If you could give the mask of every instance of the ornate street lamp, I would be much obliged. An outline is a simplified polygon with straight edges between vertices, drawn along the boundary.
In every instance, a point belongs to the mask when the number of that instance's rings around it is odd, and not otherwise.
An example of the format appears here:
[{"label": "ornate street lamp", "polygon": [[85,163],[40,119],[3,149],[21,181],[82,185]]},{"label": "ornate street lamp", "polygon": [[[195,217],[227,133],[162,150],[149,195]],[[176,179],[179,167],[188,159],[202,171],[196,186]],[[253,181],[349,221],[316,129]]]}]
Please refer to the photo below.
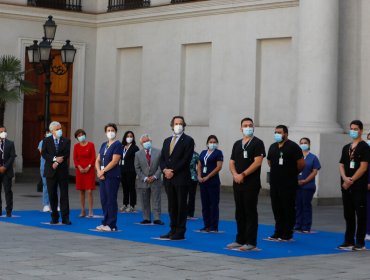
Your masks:
[{"label": "ornate street lamp", "polygon": [[73,64],[76,52],[76,50],[73,45],[70,44],[70,40],[66,40],[66,44],[62,46],[61,53],[61,57],[63,66],[53,66],[53,60],[51,55],[52,43],[54,39],[56,31],[57,26],[51,16],[49,16],[48,19],[43,26],[44,30],[44,36],[42,41],[38,44],[37,40],[33,41],[33,45],[27,47],[27,54],[29,62],[31,63],[38,74],[45,74],[45,104],[44,127],[46,131],[50,122],[50,97],[51,81],[50,77],[52,72],[57,75],[63,75],[67,73],[70,66]]}]

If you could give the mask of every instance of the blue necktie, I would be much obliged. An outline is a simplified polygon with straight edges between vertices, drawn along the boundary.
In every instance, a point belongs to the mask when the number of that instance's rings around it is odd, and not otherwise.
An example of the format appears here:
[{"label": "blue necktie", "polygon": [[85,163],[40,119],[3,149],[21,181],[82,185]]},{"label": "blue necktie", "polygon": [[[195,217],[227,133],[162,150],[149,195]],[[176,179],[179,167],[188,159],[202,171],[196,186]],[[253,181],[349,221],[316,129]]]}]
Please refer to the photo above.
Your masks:
[{"label": "blue necktie", "polygon": [[59,144],[58,139],[55,139],[55,147],[57,154],[59,150]]}]

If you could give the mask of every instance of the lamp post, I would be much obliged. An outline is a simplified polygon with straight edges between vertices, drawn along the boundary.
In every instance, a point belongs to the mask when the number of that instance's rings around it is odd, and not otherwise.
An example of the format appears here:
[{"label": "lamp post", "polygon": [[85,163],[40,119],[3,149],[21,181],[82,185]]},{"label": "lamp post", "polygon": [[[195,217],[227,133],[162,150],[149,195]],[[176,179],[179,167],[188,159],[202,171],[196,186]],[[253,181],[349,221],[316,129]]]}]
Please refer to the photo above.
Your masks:
[{"label": "lamp post", "polygon": [[38,44],[37,40],[33,41],[33,45],[27,47],[27,53],[29,62],[31,63],[38,74],[45,74],[45,100],[44,123],[44,129],[47,130],[50,122],[50,100],[51,78],[51,73],[58,75],[63,75],[67,73],[69,68],[73,63],[76,51],[73,45],[70,44],[70,40],[66,40],[66,44],[62,46],[61,51],[61,57],[63,65],[53,66],[53,59],[51,55],[52,43],[54,39],[56,31],[57,26],[51,15],[48,19],[43,26],[44,30],[44,36],[42,41]]}]

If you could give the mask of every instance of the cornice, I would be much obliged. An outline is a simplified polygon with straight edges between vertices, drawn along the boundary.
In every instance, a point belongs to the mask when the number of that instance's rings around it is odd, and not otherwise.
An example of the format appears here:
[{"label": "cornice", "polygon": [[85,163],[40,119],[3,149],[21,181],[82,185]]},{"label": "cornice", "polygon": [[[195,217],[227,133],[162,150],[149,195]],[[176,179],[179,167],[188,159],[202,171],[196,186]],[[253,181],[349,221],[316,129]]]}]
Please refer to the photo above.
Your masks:
[{"label": "cornice", "polygon": [[6,4],[0,4],[0,17],[7,18],[44,22],[47,15],[52,14],[59,24],[94,28],[150,22],[189,18],[223,14],[237,13],[262,10],[286,8],[299,6],[299,0],[210,0],[206,1],[192,2],[180,4],[167,5],[155,7],[98,14],[92,14],[51,9],[22,6],[18,6]]}]

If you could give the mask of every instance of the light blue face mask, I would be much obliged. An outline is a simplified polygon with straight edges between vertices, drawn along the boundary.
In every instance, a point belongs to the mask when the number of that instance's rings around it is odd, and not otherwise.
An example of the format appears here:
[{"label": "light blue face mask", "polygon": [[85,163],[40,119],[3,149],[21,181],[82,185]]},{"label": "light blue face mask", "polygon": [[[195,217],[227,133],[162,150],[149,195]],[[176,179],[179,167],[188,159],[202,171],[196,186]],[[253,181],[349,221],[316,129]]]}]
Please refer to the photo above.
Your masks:
[{"label": "light blue face mask", "polygon": [[57,131],[56,129],[56,136],[59,140],[60,136],[61,138],[63,134],[62,129],[58,129]]},{"label": "light blue face mask", "polygon": [[359,135],[359,132],[354,130],[350,130],[349,132],[349,136],[353,139],[357,139]]},{"label": "light blue face mask", "polygon": [[370,139],[366,141],[369,146],[370,146]]},{"label": "light blue face mask", "polygon": [[217,143],[209,143],[208,146],[209,149],[213,151],[213,150],[217,149],[217,145],[218,147]]},{"label": "light blue face mask", "polygon": [[278,143],[282,142],[283,138],[282,134],[276,133],[274,135],[274,140]]},{"label": "light blue face mask", "polygon": [[86,140],[86,136],[85,135],[81,135],[83,136],[80,136],[77,138],[79,142],[82,142]]},{"label": "light blue face mask", "polygon": [[53,133],[49,132],[47,134],[46,132],[46,137],[49,137],[53,135],[51,134]]},{"label": "light blue face mask", "polygon": [[149,141],[145,142],[143,144],[144,149],[149,150],[151,147],[151,142]]},{"label": "light blue face mask", "polygon": [[307,144],[301,144],[300,147],[302,150],[302,151],[306,151],[309,150],[309,145]]},{"label": "light blue face mask", "polygon": [[244,127],[243,130],[243,134],[248,137],[252,136],[254,132],[253,129],[254,128],[248,127]]}]

